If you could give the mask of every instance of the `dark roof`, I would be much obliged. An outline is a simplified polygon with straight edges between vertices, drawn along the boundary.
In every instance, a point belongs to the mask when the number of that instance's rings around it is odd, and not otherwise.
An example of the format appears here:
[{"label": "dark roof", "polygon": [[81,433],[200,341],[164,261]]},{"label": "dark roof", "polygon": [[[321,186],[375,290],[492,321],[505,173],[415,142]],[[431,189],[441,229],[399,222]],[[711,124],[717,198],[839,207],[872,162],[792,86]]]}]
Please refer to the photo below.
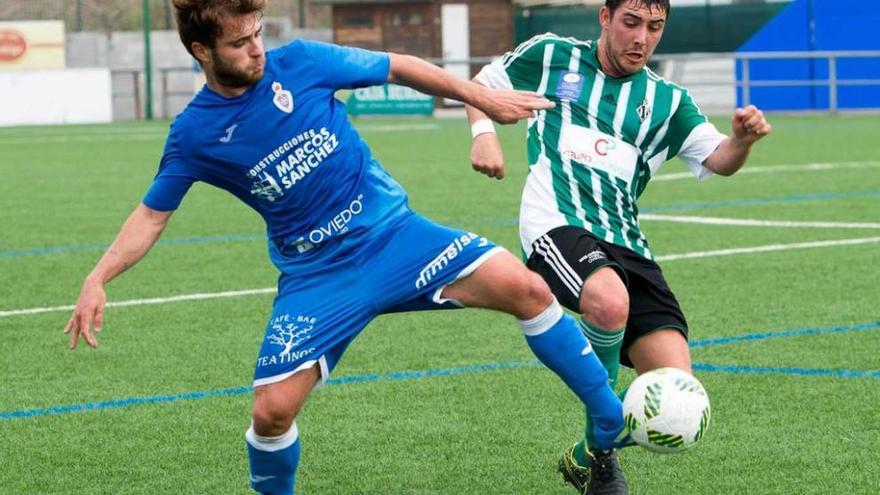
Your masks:
[{"label": "dark roof", "polygon": [[311,0],[312,3],[319,4],[383,4],[406,3],[437,3],[441,0]]},{"label": "dark roof", "polygon": [[[401,3],[420,3],[416,0],[312,0],[311,3],[320,4],[378,4]],[[422,3],[428,3],[432,0],[422,0]]]}]

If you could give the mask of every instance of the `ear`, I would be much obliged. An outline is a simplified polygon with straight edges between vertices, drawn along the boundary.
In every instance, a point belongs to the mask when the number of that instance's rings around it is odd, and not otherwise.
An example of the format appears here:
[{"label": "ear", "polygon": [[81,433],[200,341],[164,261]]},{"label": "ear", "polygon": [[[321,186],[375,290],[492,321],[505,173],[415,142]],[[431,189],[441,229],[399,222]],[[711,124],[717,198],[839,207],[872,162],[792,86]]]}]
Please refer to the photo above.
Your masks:
[{"label": "ear", "polygon": [[600,8],[599,14],[599,18],[600,24],[603,29],[609,29],[611,21],[611,11],[606,5]]},{"label": "ear", "polygon": [[191,46],[193,54],[198,61],[203,65],[209,62],[210,58],[210,54],[211,48],[205,45],[198,42],[193,42]]}]

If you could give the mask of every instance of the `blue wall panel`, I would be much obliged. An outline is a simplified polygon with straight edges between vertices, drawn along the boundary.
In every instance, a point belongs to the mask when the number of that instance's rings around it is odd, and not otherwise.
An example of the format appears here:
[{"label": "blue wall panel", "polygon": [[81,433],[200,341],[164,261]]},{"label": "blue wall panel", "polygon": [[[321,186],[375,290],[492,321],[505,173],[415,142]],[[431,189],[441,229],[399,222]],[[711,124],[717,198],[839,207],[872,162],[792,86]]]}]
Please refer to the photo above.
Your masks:
[{"label": "blue wall panel", "polygon": [[[880,22],[880,12],[874,3],[861,0],[797,0],[785,8],[750,39],[740,47],[739,52],[835,50],[880,50],[880,38],[876,35]],[[828,109],[830,102],[828,86],[814,87],[754,88],[750,89],[750,101],[760,107],[773,110],[795,110]],[[768,80],[792,80],[815,81],[826,80],[829,75],[829,63],[822,59],[753,61],[750,66],[750,77],[753,81]],[[841,86],[837,92],[839,109],[880,108],[880,85],[874,86]],[[868,59],[838,59],[837,64],[837,79],[880,79],[880,58]],[[739,62],[736,67],[737,80],[742,81],[742,67]],[[738,106],[743,104],[743,90],[738,88],[737,95]]]}]

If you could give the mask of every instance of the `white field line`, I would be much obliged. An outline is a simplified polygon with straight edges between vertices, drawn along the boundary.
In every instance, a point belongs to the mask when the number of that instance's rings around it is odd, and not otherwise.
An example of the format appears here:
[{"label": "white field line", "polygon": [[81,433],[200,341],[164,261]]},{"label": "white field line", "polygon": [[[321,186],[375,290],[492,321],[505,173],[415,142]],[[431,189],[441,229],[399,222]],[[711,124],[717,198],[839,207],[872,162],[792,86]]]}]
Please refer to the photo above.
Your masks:
[{"label": "white field line", "polygon": [[168,133],[156,134],[144,134],[129,134],[103,135],[99,134],[93,135],[50,136],[42,137],[8,139],[0,137],[0,145],[22,145],[45,144],[76,143],[85,143],[103,141],[114,141],[122,139],[132,141],[163,141],[166,137]]},{"label": "white field line", "polygon": [[365,125],[355,126],[358,131],[367,132],[383,132],[406,131],[425,131],[436,130],[442,127],[438,124],[377,124],[375,125]]},{"label": "white field line", "polygon": [[[880,161],[863,161],[859,162],[820,163],[800,164],[772,165],[765,165],[747,166],[739,171],[736,175],[758,173],[771,173],[797,171],[816,171],[838,169],[856,169],[880,166]],[[689,172],[662,174],[651,178],[651,182],[680,180],[687,179],[697,179]]]},{"label": "white field line", "polygon": [[64,127],[60,127],[53,129],[49,129],[33,127],[26,131],[20,132],[0,133],[0,139],[11,138],[25,138],[36,139],[46,137],[89,136],[112,134],[122,134],[126,135],[141,134],[157,134],[166,135],[168,131],[168,126],[152,126],[148,127],[124,126],[115,125],[113,126],[101,126],[72,129]]},{"label": "white field line", "polygon": [[785,244],[779,244],[751,247],[687,253],[659,256],[655,259],[659,262],[667,261],[735,255],[777,251],[781,251],[851,245],[867,244],[880,242],[880,237],[872,237],[868,238],[821,241],[803,243]]},{"label": "white field line", "polygon": [[[119,307],[163,304],[173,302],[224,298],[273,293],[277,292],[275,287],[266,288],[212,293],[204,293],[188,294],[177,296],[160,298],[138,299],[114,302],[108,302],[105,307]],[[14,316],[66,311],[71,311],[75,309],[74,305],[66,306],[42,307],[16,310],[0,311],[0,318]]]},{"label": "white field line", "polygon": [[[816,248],[874,243],[880,243],[880,237],[863,238],[788,244],[779,244],[742,248],[675,254],[656,257],[656,261],[672,261],[686,259],[702,258],[787,250]],[[203,300],[275,293],[276,287],[212,293],[200,293],[161,298],[127,300],[107,303],[107,307],[115,307],[136,306],[198,300]],[[0,318],[56,312],[72,311],[76,307],[68,304],[67,306],[45,307],[0,311]]]},{"label": "white field line", "polygon": [[642,214],[639,219],[644,220],[674,222],[679,223],[691,223],[709,225],[742,226],[800,228],[827,228],[850,229],[880,229],[880,223],[858,222],[826,222],[804,221],[770,221],[750,219],[739,219],[715,217],[685,216],[650,214]]},{"label": "white field line", "polygon": [[[145,130],[141,132],[126,130],[115,130],[111,128],[101,130],[92,134],[81,132],[76,132],[68,134],[36,134],[32,136],[24,136],[18,135],[5,137],[0,134],[0,145],[54,144],[71,143],[124,140],[142,141],[163,140],[167,137],[167,130],[157,132],[153,130]],[[355,126],[361,132],[375,132],[379,133],[405,131],[432,131],[442,128],[439,124],[414,124],[380,124]]]}]

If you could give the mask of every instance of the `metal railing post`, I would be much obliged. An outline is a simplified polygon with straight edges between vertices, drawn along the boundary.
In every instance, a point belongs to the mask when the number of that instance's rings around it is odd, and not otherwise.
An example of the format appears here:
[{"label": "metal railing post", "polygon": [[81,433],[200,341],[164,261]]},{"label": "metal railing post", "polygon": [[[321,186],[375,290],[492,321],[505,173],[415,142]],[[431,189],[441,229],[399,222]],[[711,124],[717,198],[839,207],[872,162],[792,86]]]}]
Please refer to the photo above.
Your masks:
[{"label": "metal railing post", "polygon": [[162,82],[161,84],[162,90],[162,118],[167,120],[169,112],[168,110],[169,102],[169,97],[168,70],[165,68],[160,69]]},{"label": "metal railing post", "polygon": [[749,58],[746,57],[742,59],[743,64],[742,68],[743,92],[743,107],[750,105],[750,79],[749,62]]},{"label": "metal railing post", "polygon": [[836,56],[828,56],[829,72],[829,110],[832,114],[836,114],[838,110],[838,91]]},{"label": "metal railing post", "polygon": [[132,71],[133,87],[134,92],[135,120],[142,120],[142,115],[140,97],[140,72],[135,70],[136,71]]}]

